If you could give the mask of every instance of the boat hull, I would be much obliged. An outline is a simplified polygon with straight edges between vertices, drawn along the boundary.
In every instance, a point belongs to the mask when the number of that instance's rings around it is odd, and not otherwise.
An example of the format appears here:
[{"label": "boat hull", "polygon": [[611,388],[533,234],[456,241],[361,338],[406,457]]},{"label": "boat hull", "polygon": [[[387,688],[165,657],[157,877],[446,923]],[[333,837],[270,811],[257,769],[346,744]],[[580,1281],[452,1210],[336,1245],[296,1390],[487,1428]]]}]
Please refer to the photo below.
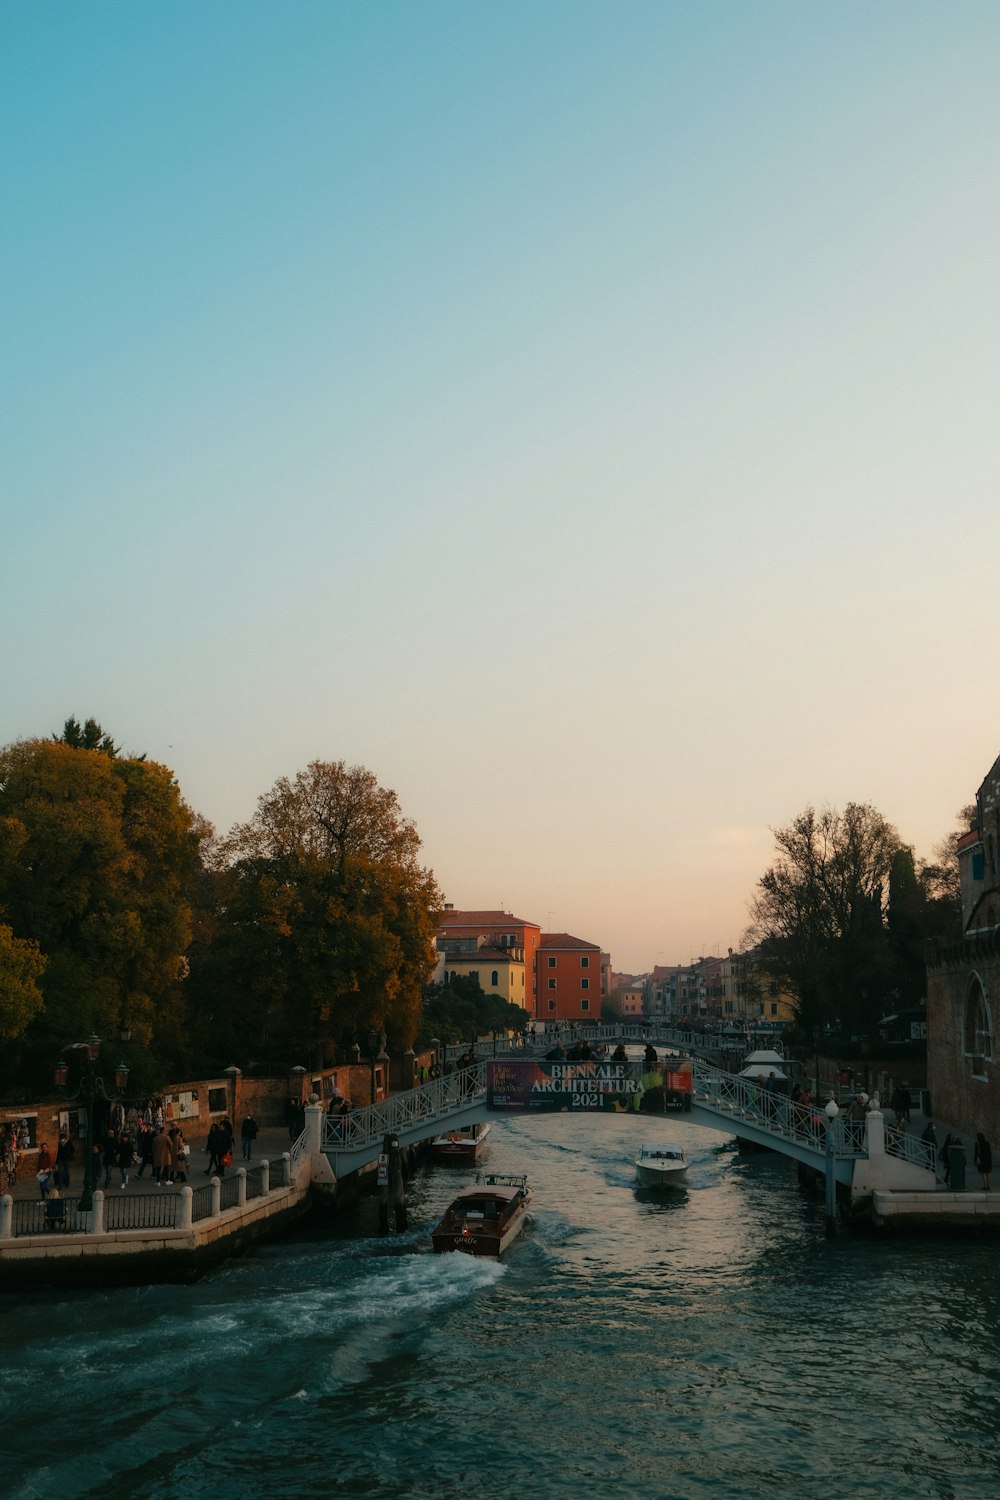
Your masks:
[{"label": "boat hull", "polygon": [[687,1172],[688,1164],[681,1146],[677,1143],[669,1141],[644,1143],[634,1164],[638,1185],[648,1188],[660,1188],[672,1186],[682,1182]]},{"label": "boat hull", "polygon": [[470,1133],[463,1131],[450,1132],[433,1138],[431,1142],[431,1151],[435,1160],[447,1161],[476,1162],[485,1148],[493,1122],[489,1122]]},{"label": "boat hull", "polygon": [[687,1174],[687,1166],[661,1169],[650,1166],[641,1166],[637,1164],[635,1169],[638,1186],[649,1188],[665,1188],[683,1184]]},{"label": "boat hull", "polygon": [[431,1235],[434,1252],[457,1252],[491,1258],[500,1257],[522,1231],[527,1221],[531,1195],[523,1178],[489,1175],[481,1176],[475,1186],[465,1189],[452,1203]]}]

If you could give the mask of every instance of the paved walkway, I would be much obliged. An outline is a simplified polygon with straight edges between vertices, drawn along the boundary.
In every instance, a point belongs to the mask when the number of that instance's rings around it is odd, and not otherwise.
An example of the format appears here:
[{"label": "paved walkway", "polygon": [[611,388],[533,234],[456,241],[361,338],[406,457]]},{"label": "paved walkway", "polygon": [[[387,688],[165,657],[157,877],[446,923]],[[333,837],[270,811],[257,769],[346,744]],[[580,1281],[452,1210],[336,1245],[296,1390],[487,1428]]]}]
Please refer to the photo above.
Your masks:
[{"label": "paved walkway", "polygon": [[[243,1161],[239,1136],[235,1139],[233,1165],[228,1169],[227,1176],[242,1166],[252,1167],[263,1159],[276,1160],[291,1148],[287,1127],[262,1127],[254,1144],[253,1157],[249,1163]],[[205,1148],[207,1134],[199,1136],[186,1135],[191,1151],[187,1184],[195,1188],[208,1182],[208,1158]],[[16,1200],[40,1198],[35,1165],[38,1153],[32,1152],[25,1155],[19,1164],[19,1175],[12,1194]],[[172,1190],[172,1185],[165,1188],[153,1180],[152,1167],[148,1165],[142,1177],[138,1176],[138,1168],[134,1167],[129,1174],[127,1193],[161,1193]],[[63,1197],[76,1197],[82,1192],[84,1141],[76,1144],[76,1157],[71,1168],[69,1187],[59,1189]],[[121,1194],[120,1173],[116,1166],[108,1194]],[[95,1186],[103,1188],[103,1177]]]}]

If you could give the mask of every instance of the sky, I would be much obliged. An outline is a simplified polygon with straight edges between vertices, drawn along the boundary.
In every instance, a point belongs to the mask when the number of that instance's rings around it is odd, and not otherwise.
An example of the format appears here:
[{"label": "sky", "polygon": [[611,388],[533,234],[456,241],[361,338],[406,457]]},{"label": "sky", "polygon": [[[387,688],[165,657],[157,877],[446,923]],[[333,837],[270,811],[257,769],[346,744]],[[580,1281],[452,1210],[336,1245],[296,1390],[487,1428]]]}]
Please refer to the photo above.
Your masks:
[{"label": "sky", "polygon": [[1000,6],[895,0],[820,6],[790,0],[450,3],[13,3],[0,3],[0,514],[0,743],[59,732],[67,716],[94,717],[127,749],[172,766],[186,800],[222,832],[252,816],[260,795],[317,759],[365,766],[396,792],[448,902],[511,913],[601,944],[630,973],[740,947],[754,885],[774,858],[773,832],[807,807],[872,802],[922,858],[951,831],[1000,750],[993,635],[1000,466]]}]

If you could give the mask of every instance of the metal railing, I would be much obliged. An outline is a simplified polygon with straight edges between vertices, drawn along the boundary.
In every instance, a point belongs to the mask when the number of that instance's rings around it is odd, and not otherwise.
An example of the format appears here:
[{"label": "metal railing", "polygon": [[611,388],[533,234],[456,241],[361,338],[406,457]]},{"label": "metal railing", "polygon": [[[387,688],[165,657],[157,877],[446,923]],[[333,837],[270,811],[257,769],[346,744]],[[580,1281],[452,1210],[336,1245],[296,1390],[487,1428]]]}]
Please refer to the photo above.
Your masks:
[{"label": "metal railing", "polygon": [[176,1190],[165,1189],[163,1193],[131,1194],[124,1192],[116,1198],[108,1191],[104,1200],[104,1227],[106,1232],[122,1230],[175,1227],[179,1197]]},{"label": "metal railing", "polygon": [[415,1089],[398,1094],[346,1115],[328,1116],[324,1123],[322,1146],[326,1150],[366,1148],[380,1145],[386,1134],[397,1134],[408,1129],[447,1120],[448,1116],[485,1099],[485,1068],[478,1064],[456,1070]]},{"label": "metal railing", "polygon": [[780,1093],[770,1091],[752,1080],[716,1069],[701,1061],[694,1060],[694,1096],[697,1103],[728,1119],[752,1122],[757,1129],[776,1138],[825,1153],[828,1128],[833,1130],[833,1151],[839,1157],[865,1157],[864,1124],[850,1121],[838,1115],[830,1125],[820,1105],[801,1106]]},{"label": "metal railing", "polygon": [[[15,1199],[12,1205],[12,1232],[14,1236],[36,1235],[76,1229],[78,1198],[62,1197],[56,1201],[36,1199]],[[56,1204],[62,1204],[62,1209],[57,1211]],[[53,1214],[59,1211],[58,1220]]]},{"label": "metal railing", "polygon": [[893,1156],[939,1175],[936,1149],[933,1143],[925,1141],[920,1137],[908,1134],[894,1127],[887,1120],[885,1132],[885,1148],[887,1154]]}]

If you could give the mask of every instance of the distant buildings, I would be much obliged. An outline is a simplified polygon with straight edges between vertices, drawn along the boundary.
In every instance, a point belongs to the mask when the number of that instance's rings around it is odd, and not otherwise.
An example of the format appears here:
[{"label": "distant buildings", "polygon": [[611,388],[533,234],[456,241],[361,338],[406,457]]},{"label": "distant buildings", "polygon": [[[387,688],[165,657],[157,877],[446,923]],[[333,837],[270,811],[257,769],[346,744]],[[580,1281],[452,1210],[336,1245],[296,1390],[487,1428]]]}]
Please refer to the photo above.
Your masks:
[{"label": "distant buildings", "polygon": [[442,914],[437,937],[439,960],[435,976],[439,980],[457,976],[474,977],[486,993],[495,993],[524,1008],[535,1021],[553,1023],[600,1021],[603,1000],[609,997],[621,1017],[729,1024],[742,1028],[788,1024],[793,1018],[793,1001],[761,974],[753,953],[737,954],[730,949],[725,959],[707,955],[688,965],[657,966],[647,975],[613,973],[610,955],[596,943],[567,933],[543,933],[539,925],[502,910],[459,910],[449,903]]}]

